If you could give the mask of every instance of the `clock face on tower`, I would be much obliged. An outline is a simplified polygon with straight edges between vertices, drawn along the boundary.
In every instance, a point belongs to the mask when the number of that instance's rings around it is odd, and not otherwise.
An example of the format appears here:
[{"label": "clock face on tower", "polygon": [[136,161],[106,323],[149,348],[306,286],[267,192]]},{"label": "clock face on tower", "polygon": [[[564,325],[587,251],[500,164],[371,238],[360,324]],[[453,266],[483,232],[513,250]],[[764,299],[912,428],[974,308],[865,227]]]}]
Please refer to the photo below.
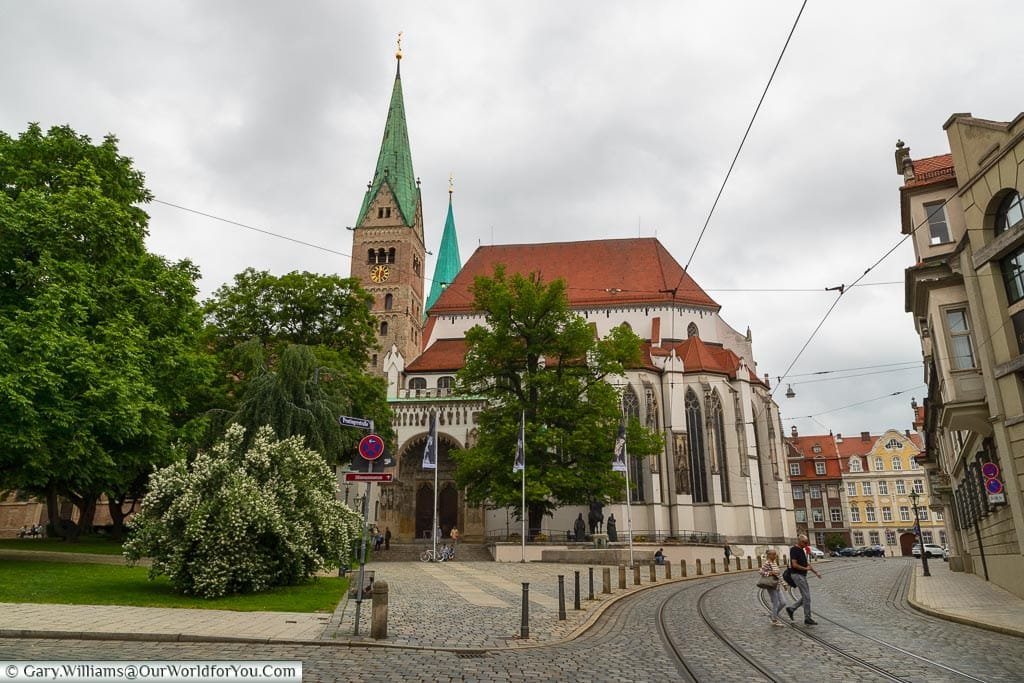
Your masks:
[{"label": "clock face on tower", "polygon": [[390,268],[386,265],[376,265],[371,268],[370,273],[371,280],[376,283],[384,282],[388,280],[391,273]]}]

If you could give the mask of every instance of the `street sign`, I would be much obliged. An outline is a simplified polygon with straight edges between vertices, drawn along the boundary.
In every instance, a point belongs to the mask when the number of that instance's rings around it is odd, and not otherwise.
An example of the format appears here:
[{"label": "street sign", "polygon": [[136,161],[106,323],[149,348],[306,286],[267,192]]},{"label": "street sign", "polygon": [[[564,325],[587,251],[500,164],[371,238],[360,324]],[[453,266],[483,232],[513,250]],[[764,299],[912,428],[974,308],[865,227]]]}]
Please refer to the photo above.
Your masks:
[{"label": "street sign", "polygon": [[993,479],[998,477],[1000,471],[998,465],[992,462],[987,462],[982,465],[982,472],[983,476],[987,479]]},{"label": "street sign", "polygon": [[339,416],[338,421],[342,426],[359,428],[364,429],[372,429],[372,421],[367,419],[347,416]]},{"label": "street sign", "polygon": [[372,461],[377,459],[383,455],[385,450],[385,445],[383,439],[376,434],[369,434],[361,439],[358,446],[358,452],[363,459]]},{"label": "street sign", "polygon": [[392,473],[373,473],[347,472],[345,475],[345,481],[350,482],[391,482],[393,478]]},{"label": "street sign", "polygon": [[988,494],[988,501],[989,505],[1005,504],[1006,502],[1004,493],[1000,493],[998,494]]},{"label": "street sign", "polygon": [[1001,494],[1003,491],[1003,485],[1001,481],[997,479],[988,479],[985,483],[985,487],[987,491],[990,496],[995,495]]}]

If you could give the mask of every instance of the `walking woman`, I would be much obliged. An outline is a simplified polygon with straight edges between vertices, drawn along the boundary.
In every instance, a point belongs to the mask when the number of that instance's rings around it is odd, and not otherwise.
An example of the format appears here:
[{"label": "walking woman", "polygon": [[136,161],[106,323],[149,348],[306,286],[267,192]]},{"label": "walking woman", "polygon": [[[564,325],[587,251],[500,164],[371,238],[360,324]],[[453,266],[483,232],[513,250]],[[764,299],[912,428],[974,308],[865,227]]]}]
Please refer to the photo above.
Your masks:
[{"label": "walking woman", "polygon": [[773,548],[766,551],[766,559],[760,570],[760,575],[764,577],[774,576],[776,579],[776,587],[766,589],[770,596],[772,605],[770,617],[772,625],[777,626],[785,626],[780,619],[780,613],[784,606],[784,601],[781,595],[780,587],[781,581],[781,571],[777,561],[777,552]]}]

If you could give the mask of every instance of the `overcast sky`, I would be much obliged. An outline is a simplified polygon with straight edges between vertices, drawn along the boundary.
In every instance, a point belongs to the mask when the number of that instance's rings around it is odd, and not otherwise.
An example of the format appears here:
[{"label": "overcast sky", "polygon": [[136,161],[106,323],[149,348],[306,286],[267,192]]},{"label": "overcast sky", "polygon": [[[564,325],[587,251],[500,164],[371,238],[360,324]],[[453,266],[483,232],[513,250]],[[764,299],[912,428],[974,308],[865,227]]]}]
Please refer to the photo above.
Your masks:
[{"label": "overcast sky", "polygon": [[[350,254],[352,225],[376,160],[394,74],[394,36],[404,30],[402,73],[414,168],[421,179],[428,249],[437,250],[445,216],[449,172],[456,177],[455,215],[463,261],[479,245],[655,235],[685,265],[800,6],[800,1],[612,3],[560,2],[481,3],[53,2],[0,3],[0,130],[16,136],[33,120],[46,127],[65,123],[96,140],[114,132],[158,199]],[[1019,2],[886,1],[842,2],[810,0],[689,271],[721,306],[724,319],[741,332],[751,327],[759,374],[783,375],[837,296],[824,288],[851,283],[900,239],[895,141],[903,138],[915,158],[949,152],[942,124],[955,111],[1006,122],[1020,112],[1023,8]],[[795,424],[802,434],[910,428],[910,398],[925,395],[918,340],[904,306],[903,271],[914,259],[908,242],[844,296],[776,393],[787,431]],[[248,266],[280,273],[301,270],[349,275],[349,257],[292,243],[159,204],[152,204],[149,247],[172,259],[190,258],[201,268],[203,298]]]}]

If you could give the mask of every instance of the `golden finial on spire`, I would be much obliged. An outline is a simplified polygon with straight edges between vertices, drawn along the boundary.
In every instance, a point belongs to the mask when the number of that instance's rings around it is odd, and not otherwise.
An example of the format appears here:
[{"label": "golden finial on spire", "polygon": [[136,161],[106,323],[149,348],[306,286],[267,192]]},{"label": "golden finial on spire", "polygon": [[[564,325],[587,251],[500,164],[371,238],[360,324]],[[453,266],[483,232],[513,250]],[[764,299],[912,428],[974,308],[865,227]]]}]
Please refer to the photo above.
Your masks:
[{"label": "golden finial on spire", "polygon": [[453,193],[454,189],[454,178],[453,173],[450,173],[449,180],[449,191],[450,197]]},{"label": "golden finial on spire", "polygon": [[397,35],[397,44],[395,56],[397,60],[401,60],[403,55],[402,54],[401,42],[402,42],[403,33],[401,30]]}]

